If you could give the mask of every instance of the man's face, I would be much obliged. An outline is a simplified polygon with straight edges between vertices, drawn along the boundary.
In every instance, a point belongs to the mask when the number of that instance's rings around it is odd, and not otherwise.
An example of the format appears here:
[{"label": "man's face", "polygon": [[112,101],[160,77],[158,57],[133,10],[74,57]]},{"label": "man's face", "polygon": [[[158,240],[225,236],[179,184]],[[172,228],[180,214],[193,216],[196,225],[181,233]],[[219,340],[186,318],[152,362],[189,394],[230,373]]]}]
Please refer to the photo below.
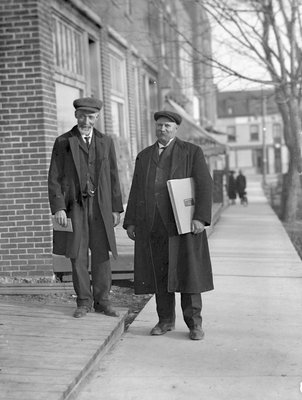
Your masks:
[{"label": "man's face", "polygon": [[99,113],[92,113],[88,111],[82,110],[76,110],[75,112],[75,116],[78,122],[78,127],[82,134],[89,134],[91,130],[94,126],[99,116]]},{"label": "man's face", "polygon": [[174,137],[175,137],[178,127],[178,125],[167,118],[163,117],[160,117],[156,122],[156,136],[161,144],[165,145]]}]

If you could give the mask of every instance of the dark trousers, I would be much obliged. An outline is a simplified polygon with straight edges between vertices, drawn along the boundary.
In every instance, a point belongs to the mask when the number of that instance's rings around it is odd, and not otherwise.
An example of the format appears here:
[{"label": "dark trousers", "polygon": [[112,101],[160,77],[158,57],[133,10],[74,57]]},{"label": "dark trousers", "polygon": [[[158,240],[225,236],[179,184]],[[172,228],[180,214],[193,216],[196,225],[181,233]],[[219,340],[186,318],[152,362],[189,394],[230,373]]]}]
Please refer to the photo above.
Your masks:
[{"label": "dark trousers", "polygon": [[[155,271],[156,287],[156,305],[159,322],[171,323],[175,324],[175,293],[168,293],[168,274],[169,252],[169,240],[167,231],[157,210],[156,211],[150,239],[151,243],[153,262]],[[201,311],[202,309],[202,301],[200,293],[181,293],[181,306],[184,320],[189,329],[196,327],[200,327],[202,323]]]},{"label": "dark trousers", "polygon": [[[109,304],[109,295],[112,281],[109,254],[109,245],[102,217],[98,206],[96,197],[88,197],[84,199],[83,210],[82,231],[80,244],[78,254],[76,258],[71,259],[73,283],[75,291],[77,295],[77,305],[86,307],[90,309],[94,302],[94,308],[102,307]],[[91,281],[89,271],[89,248],[91,251]],[[92,292],[91,289],[91,282],[92,280]]]}]

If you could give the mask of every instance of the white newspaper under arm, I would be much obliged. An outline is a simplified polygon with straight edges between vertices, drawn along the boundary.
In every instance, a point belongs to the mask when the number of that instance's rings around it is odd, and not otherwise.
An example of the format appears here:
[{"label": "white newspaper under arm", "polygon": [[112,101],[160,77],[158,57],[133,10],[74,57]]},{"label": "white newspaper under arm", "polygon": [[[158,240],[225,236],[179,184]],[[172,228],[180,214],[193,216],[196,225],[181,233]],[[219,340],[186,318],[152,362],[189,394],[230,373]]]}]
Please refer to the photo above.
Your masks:
[{"label": "white newspaper under arm", "polygon": [[184,234],[188,233],[192,231],[191,227],[195,204],[195,199],[194,182],[193,178],[184,178],[182,179],[173,179],[167,181],[167,185],[170,198],[178,232],[178,234]]}]

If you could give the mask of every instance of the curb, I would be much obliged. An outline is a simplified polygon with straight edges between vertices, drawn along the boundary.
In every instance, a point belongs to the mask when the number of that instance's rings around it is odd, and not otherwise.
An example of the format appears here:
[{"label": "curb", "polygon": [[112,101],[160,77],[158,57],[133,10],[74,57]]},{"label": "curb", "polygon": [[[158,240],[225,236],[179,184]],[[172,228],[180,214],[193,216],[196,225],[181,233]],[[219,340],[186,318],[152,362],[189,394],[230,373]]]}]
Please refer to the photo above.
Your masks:
[{"label": "curb", "polygon": [[73,294],[75,293],[72,283],[57,283],[41,284],[20,283],[16,284],[0,284],[0,295],[34,295],[67,292]]}]

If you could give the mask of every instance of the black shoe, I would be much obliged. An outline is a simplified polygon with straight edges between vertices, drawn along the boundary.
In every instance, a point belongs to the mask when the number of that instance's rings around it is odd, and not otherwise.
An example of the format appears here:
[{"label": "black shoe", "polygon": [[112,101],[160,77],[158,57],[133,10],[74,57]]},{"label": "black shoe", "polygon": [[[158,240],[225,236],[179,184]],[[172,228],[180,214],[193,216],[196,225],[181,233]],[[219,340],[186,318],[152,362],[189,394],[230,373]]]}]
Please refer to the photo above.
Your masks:
[{"label": "black shoe", "polygon": [[107,316],[115,317],[119,317],[120,316],[119,312],[118,312],[110,305],[106,306],[98,306],[95,308],[95,312],[100,313],[102,313],[106,315]]},{"label": "black shoe", "polygon": [[162,335],[169,331],[171,331],[175,329],[175,327],[174,323],[160,323],[160,322],[154,326],[150,333],[150,335]]},{"label": "black shoe", "polygon": [[203,339],[205,334],[201,327],[197,327],[190,329],[190,331],[189,336],[191,340],[201,340]]},{"label": "black shoe", "polygon": [[75,311],[73,315],[76,318],[81,318],[85,316],[86,316],[86,315],[89,311],[89,309],[87,307],[83,306],[78,306]]}]

